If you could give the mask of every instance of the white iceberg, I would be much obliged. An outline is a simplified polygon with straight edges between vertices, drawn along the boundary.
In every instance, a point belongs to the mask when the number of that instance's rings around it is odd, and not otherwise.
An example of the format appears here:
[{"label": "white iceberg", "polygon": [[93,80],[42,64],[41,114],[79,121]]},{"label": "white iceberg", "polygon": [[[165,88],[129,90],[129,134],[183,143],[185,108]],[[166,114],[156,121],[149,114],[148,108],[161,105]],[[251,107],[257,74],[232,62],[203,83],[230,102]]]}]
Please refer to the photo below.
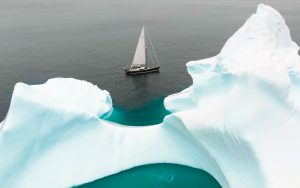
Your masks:
[{"label": "white iceberg", "polygon": [[170,96],[165,100],[165,107],[175,113],[171,114],[180,119],[187,130],[212,156],[217,162],[231,187],[300,187],[300,141],[299,137],[300,125],[299,103],[300,99],[299,85],[300,61],[298,54],[299,46],[292,41],[289,30],[280,14],[276,10],[262,4],[258,6],[257,13],[251,16],[243,26],[227,41],[220,54],[211,58],[187,63],[188,71],[193,79],[193,86],[181,93]]},{"label": "white iceberg", "polygon": [[111,111],[112,103],[109,93],[87,82],[73,79],[58,78],[49,80],[46,84],[31,86],[20,83],[16,85],[7,116],[0,126],[0,187],[71,187],[110,175],[135,166],[154,163],[176,163],[202,169],[213,175],[223,188],[257,187],[264,188],[300,187],[300,141],[299,137],[300,129],[300,59],[298,55],[299,47],[292,41],[289,30],[280,14],[269,6],[260,4],[257,13],[251,16],[243,26],[227,41],[220,54],[211,58],[187,63],[188,71],[193,79],[193,85],[180,93],[165,98],[165,105],[172,113],[159,125],[143,127],[124,126],[103,120]]},{"label": "white iceberg", "polygon": [[7,117],[3,122],[3,126],[0,136],[0,187],[69,187],[91,181],[138,165],[154,163],[177,163],[205,169],[209,166],[217,166],[213,160],[202,164],[198,161],[205,161],[208,152],[172,125],[166,125],[169,121],[160,125],[144,127],[130,127],[106,122],[100,118],[111,111],[111,99],[109,93],[87,82],[73,79],[56,78],[49,80],[46,84],[31,86],[20,83],[16,85]]}]

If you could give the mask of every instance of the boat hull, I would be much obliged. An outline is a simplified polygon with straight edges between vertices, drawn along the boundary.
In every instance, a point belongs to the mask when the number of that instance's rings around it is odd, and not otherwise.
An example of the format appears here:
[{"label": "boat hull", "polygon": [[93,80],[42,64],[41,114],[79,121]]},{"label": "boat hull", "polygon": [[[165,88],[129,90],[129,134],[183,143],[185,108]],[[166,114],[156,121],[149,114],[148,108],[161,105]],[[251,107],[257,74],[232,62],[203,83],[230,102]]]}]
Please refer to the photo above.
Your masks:
[{"label": "boat hull", "polygon": [[156,67],[146,68],[142,70],[135,70],[125,69],[126,74],[130,75],[143,74],[151,73],[155,72],[159,72],[159,70],[160,66],[158,66]]}]

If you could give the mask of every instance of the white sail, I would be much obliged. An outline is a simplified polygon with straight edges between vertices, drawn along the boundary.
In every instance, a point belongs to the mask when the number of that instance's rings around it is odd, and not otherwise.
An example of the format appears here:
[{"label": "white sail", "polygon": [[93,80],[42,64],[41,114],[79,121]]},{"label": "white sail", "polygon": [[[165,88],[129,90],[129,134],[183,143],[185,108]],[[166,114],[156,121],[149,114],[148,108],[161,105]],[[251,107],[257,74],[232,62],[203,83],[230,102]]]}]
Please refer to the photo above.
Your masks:
[{"label": "white sail", "polygon": [[145,41],[144,26],[143,26],[139,39],[137,47],[135,53],[133,60],[132,65],[144,65],[146,64],[146,60],[145,45]]}]

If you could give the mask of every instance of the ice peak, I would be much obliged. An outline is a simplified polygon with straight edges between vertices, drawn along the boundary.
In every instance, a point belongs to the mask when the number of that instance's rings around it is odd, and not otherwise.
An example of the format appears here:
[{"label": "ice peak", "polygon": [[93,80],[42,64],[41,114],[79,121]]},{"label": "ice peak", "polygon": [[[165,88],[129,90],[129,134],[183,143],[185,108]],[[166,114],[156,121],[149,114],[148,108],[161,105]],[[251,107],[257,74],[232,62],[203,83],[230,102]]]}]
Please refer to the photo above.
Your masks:
[{"label": "ice peak", "polygon": [[279,18],[283,19],[279,12],[270,6],[268,5],[266,5],[262,3],[258,5],[257,8],[256,14],[265,15],[274,15],[272,16],[281,17]]},{"label": "ice peak", "polygon": [[219,54],[217,64],[229,72],[234,73],[248,73],[255,74],[268,80],[274,78],[279,77],[280,82],[285,84],[289,82],[289,72],[291,69],[295,70],[299,70],[300,64],[300,60],[298,54],[298,45],[292,41],[289,29],[280,13],[271,7],[263,4],[259,4],[257,10],[257,12],[250,17],[245,23],[226,43]]},{"label": "ice peak", "polygon": [[278,11],[267,5],[262,4],[258,5],[254,20],[252,23],[254,28],[255,26],[256,28],[255,24],[260,24],[257,26],[267,29],[268,33],[265,34],[271,34],[272,38],[273,36],[278,45],[279,44],[285,45],[289,45],[293,42],[292,41],[289,29],[286,24],[284,19],[280,14]]}]

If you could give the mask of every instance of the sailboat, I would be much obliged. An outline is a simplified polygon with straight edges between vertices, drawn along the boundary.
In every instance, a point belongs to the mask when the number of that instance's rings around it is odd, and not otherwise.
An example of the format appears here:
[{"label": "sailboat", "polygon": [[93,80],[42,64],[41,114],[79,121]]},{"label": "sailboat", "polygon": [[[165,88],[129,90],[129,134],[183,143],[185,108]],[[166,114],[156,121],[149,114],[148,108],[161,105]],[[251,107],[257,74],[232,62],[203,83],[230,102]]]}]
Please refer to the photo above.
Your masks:
[{"label": "sailboat", "polygon": [[[147,35],[148,38],[146,39],[145,31],[145,27],[143,25],[140,35],[134,57],[131,65],[126,65],[128,66],[124,67],[126,74],[141,74],[155,72],[159,72],[160,65],[157,57],[151,40],[149,35]],[[149,58],[147,58],[149,56],[152,64],[148,63]],[[145,43],[149,43],[149,46]]]}]

